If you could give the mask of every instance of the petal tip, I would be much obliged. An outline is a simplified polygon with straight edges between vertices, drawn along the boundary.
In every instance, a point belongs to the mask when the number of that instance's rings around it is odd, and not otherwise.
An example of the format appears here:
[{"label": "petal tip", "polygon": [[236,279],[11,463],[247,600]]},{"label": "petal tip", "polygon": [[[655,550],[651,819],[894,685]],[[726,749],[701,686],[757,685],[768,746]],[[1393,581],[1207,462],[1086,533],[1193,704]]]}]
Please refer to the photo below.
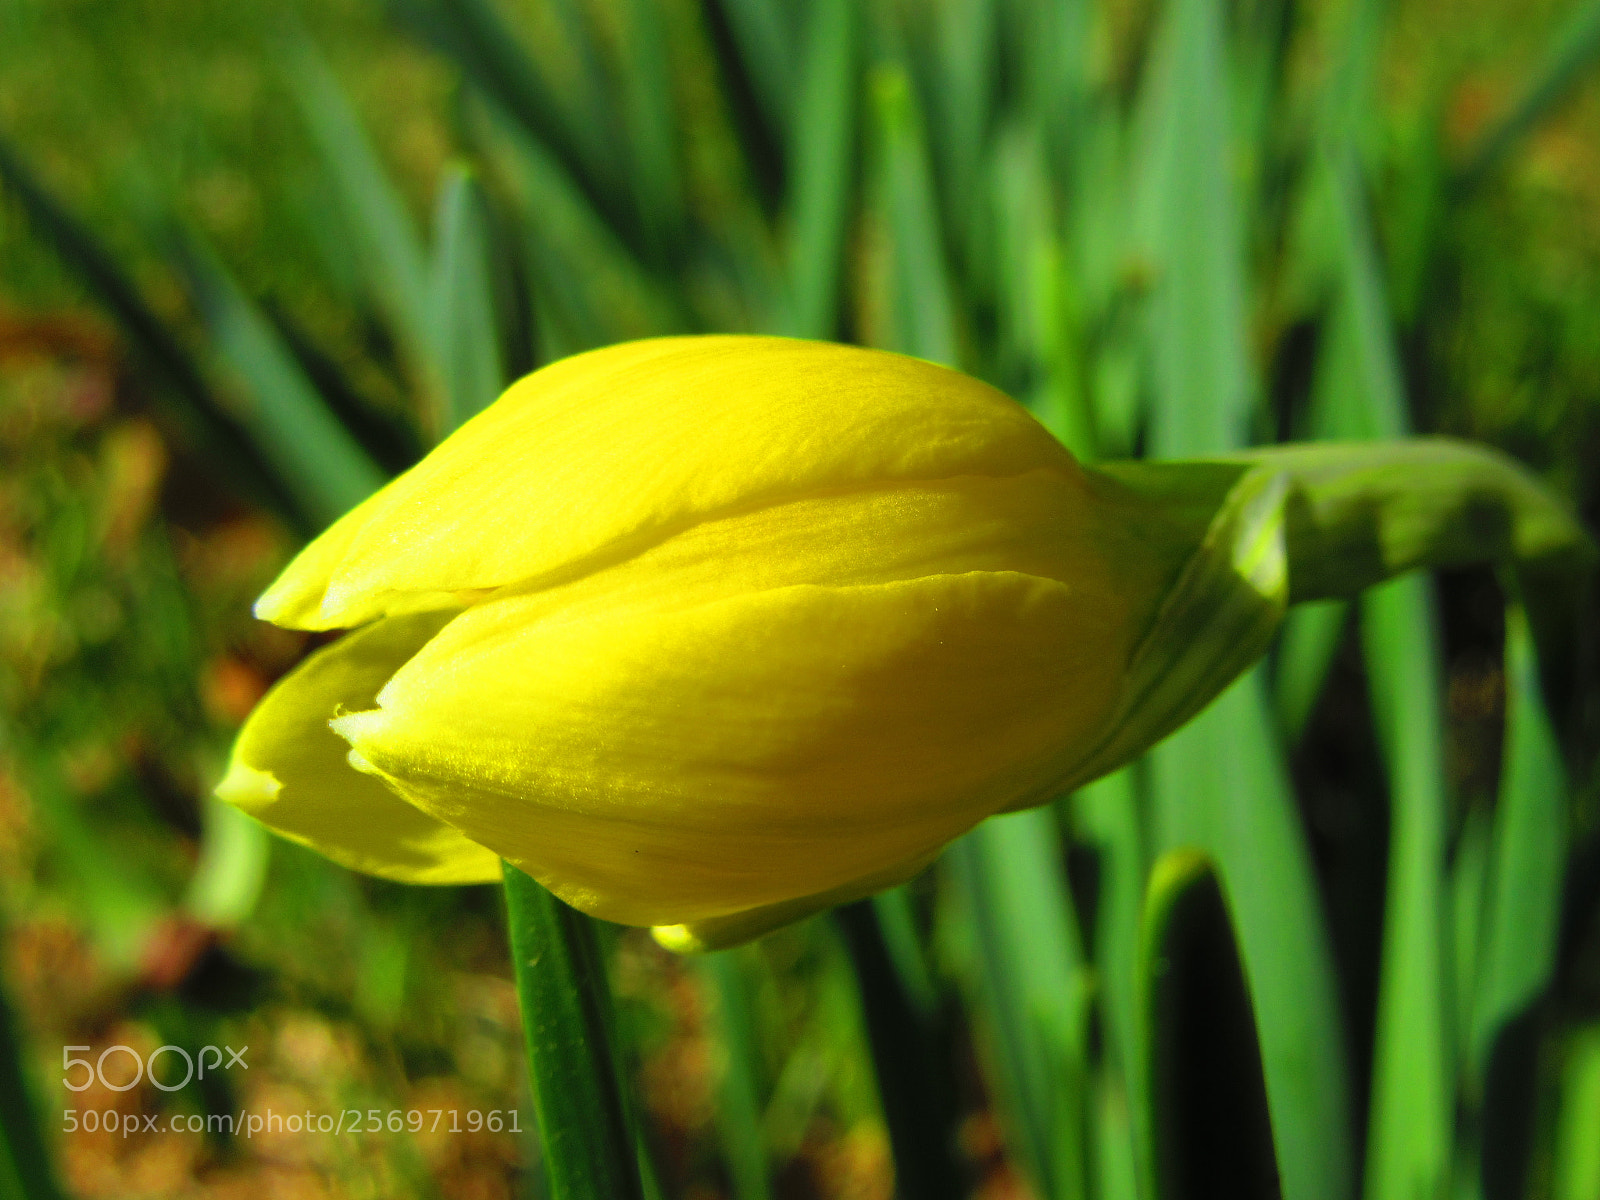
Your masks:
[{"label": "petal tip", "polygon": [[706,951],[709,947],[696,936],[689,925],[680,924],[665,926],[654,926],[651,930],[652,937],[661,946],[668,951],[679,954],[692,954]]},{"label": "petal tip", "polygon": [[255,813],[271,805],[277,799],[283,785],[272,773],[260,770],[235,760],[230,766],[225,776],[214,788],[214,794],[220,799],[248,813]]}]

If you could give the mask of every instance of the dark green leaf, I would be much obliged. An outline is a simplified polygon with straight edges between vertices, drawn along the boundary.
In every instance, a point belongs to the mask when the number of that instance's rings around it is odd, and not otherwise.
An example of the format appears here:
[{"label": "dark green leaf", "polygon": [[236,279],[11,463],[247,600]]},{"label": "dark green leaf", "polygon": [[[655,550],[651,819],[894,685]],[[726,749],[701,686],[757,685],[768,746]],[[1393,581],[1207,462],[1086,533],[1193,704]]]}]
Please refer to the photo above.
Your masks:
[{"label": "dark green leaf", "polygon": [[1428,578],[1413,573],[1363,594],[1362,629],[1375,722],[1388,766],[1391,808],[1389,863],[1367,1160],[1368,1200],[1412,1200],[1419,1195],[1441,1194],[1447,1182],[1452,1153],[1453,1079],[1445,957],[1446,918],[1444,899],[1446,816],[1440,704],[1442,689]]}]

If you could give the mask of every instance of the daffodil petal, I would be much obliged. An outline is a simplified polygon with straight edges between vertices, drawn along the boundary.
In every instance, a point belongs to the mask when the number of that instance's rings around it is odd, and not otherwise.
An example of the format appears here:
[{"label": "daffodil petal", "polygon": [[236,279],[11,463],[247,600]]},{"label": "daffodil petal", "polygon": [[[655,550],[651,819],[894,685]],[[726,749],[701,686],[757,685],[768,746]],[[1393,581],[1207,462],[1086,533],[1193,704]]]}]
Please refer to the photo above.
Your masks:
[{"label": "daffodil petal", "polygon": [[514,596],[474,605],[425,648],[379,692],[379,707],[334,721],[361,761],[415,803],[507,858],[579,908],[627,924],[680,925],[824,892],[932,852],[988,814],[1030,795],[1043,800],[1099,732],[1125,664],[1127,636],[1115,598],[1016,571],[976,571],[849,587],[785,586],[657,612],[598,613],[586,620],[529,621],[539,596]]},{"label": "daffodil petal", "polygon": [[936,851],[893,866],[826,892],[690,923],[652,927],[652,936],[664,948],[679,954],[702,953],[737,945],[830,908],[852,902],[906,882],[926,868],[936,855]]},{"label": "daffodil petal", "polygon": [[703,522],[615,564],[561,584],[528,590],[518,611],[520,620],[566,622],[691,607],[734,595],[799,584],[836,587],[891,582],[933,575],[1012,571],[1071,584],[1080,595],[1125,596],[1131,591],[1113,571],[1095,505],[1081,475],[1038,470],[1001,478],[971,476],[807,498]]},{"label": "daffodil petal", "polygon": [[1076,463],[1022,407],[984,383],[937,365],[878,351],[782,338],[720,336],[658,339],[615,346],[562,360],[524,379],[358,511],[353,534],[343,521],[294,561],[257,608],[264,618],[297,627],[335,628],[515,584],[558,582],[635,553],[709,518],[797,498],[915,480],[1014,475],[1040,469],[1074,474]]},{"label": "daffodil petal", "polygon": [[502,873],[498,856],[410,804],[376,778],[352,769],[347,760],[348,745],[327,727],[339,711],[369,706],[386,680],[449,619],[444,614],[396,618],[352,633],[307,658],[261,700],[238,735],[229,768],[216,793],[288,839],[309,846],[348,867],[403,882],[448,884],[493,881]]}]

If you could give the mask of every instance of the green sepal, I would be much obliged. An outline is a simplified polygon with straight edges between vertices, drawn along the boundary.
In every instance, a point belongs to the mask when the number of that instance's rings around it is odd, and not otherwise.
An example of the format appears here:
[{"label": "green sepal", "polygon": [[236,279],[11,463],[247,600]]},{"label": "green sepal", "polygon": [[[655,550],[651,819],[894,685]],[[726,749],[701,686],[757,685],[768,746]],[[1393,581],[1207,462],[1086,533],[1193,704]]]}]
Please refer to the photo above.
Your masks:
[{"label": "green sepal", "polygon": [[1180,563],[1132,657],[1115,717],[1104,739],[1073,774],[1063,791],[1080,786],[1129,762],[1197,714],[1265,651],[1290,603],[1348,596],[1412,570],[1494,563],[1530,580],[1574,575],[1592,567],[1596,544],[1563,504],[1526,469],[1492,449],[1442,437],[1369,443],[1321,443],[1260,448],[1212,460],[1109,463],[1090,469],[1109,502],[1116,503],[1155,542],[1173,547]]}]

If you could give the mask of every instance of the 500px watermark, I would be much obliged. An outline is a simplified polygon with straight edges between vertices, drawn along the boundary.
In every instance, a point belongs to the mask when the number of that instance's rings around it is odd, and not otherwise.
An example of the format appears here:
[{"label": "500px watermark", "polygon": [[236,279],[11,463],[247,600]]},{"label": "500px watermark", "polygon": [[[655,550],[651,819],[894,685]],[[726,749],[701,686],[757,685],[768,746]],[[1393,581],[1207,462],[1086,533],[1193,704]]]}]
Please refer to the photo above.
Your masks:
[{"label": "500px watermark", "polygon": [[[207,1071],[228,1070],[236,1066],[249,1069],[245,1057],[248,1045],[236,1050],[230,1046],[205,1045],[195,1057],[177,1045],[162,1045],[143,1058],[133,1047],[117,1044],[104,1048],[95,1059],[75,1056],[75,1051],[92,1052],[91,1045],[63,1046],[63,1086],[74,1092],[85,1091],[97,1081],[110,1091],[125,1092],[136,1086],[146,1077],[157,1089],[167,1092],[179,1091],[196,1078],[204,1079]],[[165,1055],[181,1056],[185,1069],[183,1079],[164,1082],[156,1075],[156,1063]],[[131,1077],[115,1083],[106,1074],[107,1059],[114,1064],[130,1064],[113,1072],[120,1076],[131,1070]],[[81,1069],[75,1078],[74,1068]]]},{"label": "500px watermark", "polygon": [[128,1137],[138,1133],[183,1133],[240,1134],[247,1138],[264,1133],[320,1133],[336,1135],[388,1132],[434,1133],[493,1132],[522,1133],[518,1110],[399,1109],[348,1109],[333,1113],[279,1113],[270,1108],[264,1113],[176,1114],[164,1119],[154,1114],[126,1114],[114,1109],[63,1110],[63,1133],[106,1131]]}]

